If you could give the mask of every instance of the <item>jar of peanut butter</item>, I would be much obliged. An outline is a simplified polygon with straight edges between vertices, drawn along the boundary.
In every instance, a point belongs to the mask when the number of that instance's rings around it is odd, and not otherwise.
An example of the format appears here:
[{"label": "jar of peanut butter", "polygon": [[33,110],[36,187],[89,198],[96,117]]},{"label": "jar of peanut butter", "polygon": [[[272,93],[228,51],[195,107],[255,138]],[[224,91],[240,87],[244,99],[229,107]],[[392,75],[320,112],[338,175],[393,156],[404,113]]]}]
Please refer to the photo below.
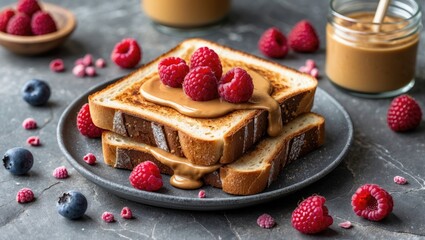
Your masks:
[{"label": "jar of peanut butter", "polygon": [[406,92],[414,86],[415,70],[418,47],[422,25],[421,20],[422,16],[420,5],[414,0],[392,0],[382,23],[372,23],[379,0],[331,0],[326,31],[327,48],[326,57],[326,73],[331,82],[339,88],[358,96],[375,98],[390,97]]},{"label": "jar of peanut butter", "polygon": [[166,26],[178,28],[196,28],[210,25],[218,22],[226,17],[230,10],[231,4],[231,0],[141,0],[142,8],[147,16],[148,16],[155,22]]}]

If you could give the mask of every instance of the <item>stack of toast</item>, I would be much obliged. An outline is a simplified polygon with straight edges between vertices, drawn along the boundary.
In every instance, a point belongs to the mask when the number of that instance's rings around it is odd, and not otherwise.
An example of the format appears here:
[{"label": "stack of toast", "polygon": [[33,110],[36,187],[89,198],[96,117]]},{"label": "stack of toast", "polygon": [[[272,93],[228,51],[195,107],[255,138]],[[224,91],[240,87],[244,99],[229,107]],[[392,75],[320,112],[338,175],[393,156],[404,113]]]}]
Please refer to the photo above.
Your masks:
[{"label": "stack of toast", "polygon": [[[261,192],[275,180],[277,179],[284,166],[324,144],[324,117],[311,112],[317,83],[315,78],[267,60],[202,39],[187,39],[168,52],[116,82],[89,96],[90,114],[95,125],[105,130],[102,135],[102,146],[105,163],[116,168],[131,169],[143,161],[153,161],[159,166],[161,173],[171,175],[173,186],[186,189],[198,188],[204,184],[220,188],[227,193],[237,195],[249,195]],[[272,89],[270,96],[280,105],[280,115],[283,126],[282,131],[275,137],[268,136],[268,111],[263,109],[241,109],[230,112],[222,116],[210,118],[198,118],[183,114],[171,107],[165,106],[146,100],[140,93],[141,86],[148,81],[158,78],[158,63],[165,57],[180,57],[188,62],[192,53],[204,45],[213,50],[220,56],[223,69],[238,67],[257,73],[270,82]]]}]

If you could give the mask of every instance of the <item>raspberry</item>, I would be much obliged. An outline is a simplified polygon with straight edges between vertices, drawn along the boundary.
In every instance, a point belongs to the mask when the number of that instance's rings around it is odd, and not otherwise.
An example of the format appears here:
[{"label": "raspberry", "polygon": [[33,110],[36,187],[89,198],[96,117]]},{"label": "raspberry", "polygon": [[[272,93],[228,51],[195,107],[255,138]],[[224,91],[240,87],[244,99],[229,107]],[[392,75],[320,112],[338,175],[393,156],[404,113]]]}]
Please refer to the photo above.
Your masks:
[{"label": "raspberry", "polygon": [[86,54],[82,59],[82,61],[83,65],[87,67],[88,66],[94,65],[93,64],[93,58],[91,54]]},{"label": "raspberry", "polygon": [[25,203],[30,202],[34,200],[34,195],[33,191],[29,188],[21,188],[23,189],[19,190],[16,196],[16,201],[19,203]]},{"label": "raspberry", "polygon": [[342,222],[337,225],[341,227],[341,228],[348,229],[352,227],[352,223],[349,221],[344,221],[346,222]]},{"label": "raspberry", "polygon": [[289,45],[294,51],[299,52],[313,52],[319,49],[319,39],[317,34],[311,23],[305,20],[301,20],[303,21],[298,22],[291,31],[288,35],[288,41]]},{"label": "raspberry", "polygon": [[94,154],[90,153],[86,154],[83,158],[83,159],[86,163],[90,165],[94,165],[95,164],[97,159],[96,158]]},{"label": "raspberry", "polygon": [[272,28],[267,29],[262,35],[258,43],[258,47],[261,52],[265,55],[269,57],[276,58],[282,58],[286,56],[288,52],[289,48],[287,42],[287,40],[283,33],[277,28],[276,27],[272,27]]},{"label": "raspberry", "polygon": [[27,130],[34,129],[38,128],[37,127],[37,124],[35,120],[32,118],[28,118],[24,120],[22,124],[23,128]]},{"label": "raspberry", "polygon": [[221,78],[222,74],[222,67],[221,62],[219,57],[215,51],[207,47],[201,47],[196,50],[192,55],[190,59],[190,68],[193,69],[200,66],[206,66],[210,67],[218,81]]},{"label": "raspberry", "polygon": [[150,161],[146,161],[137,165],[132,171],[129,177],[129,180],[132,186],[138,189],[148,191],[156,191],[160,189],[163,185],[162,177],[159,170],[158,166],[154,163]]},{"label": "raspberry", "polygon": [[88,102],[81,107],[77,116],[77,127],[81,134],[90,138],[96,138],[101,136],[102,130],[93,124],[90,113]]},{"label": "raspberry", "polygon": [[328,214],[328,208],[324,205],[326,200],[323,196],[317,195],[313,195],[302,201],[298,206],[293,212],[291,221],[294,228],[303,233],[310,234],[318,233],[324,230],[330,226],[333,222],[333,218]]},{"label": "raspberry", "polygon": [[387,124],[393,131],[400,132],[411,130],[419,126],[422,118],[422,112],[420,107],[414,98],[408,95],[402,95],[393,99],[388,110],[387,115]]},{"label": "raspberry", "polygon": [[129,38],[125,38],[127,39],[124,39],[120,42],[116,44],[112,52],[111,57],[112,61],[122,68],[132,68],[136,66],[138,64],[142,57],[142,52],[141,48],[135,39]]},{"label": "raspberry", "polygon": [[41,145],[39,137],[35,136],[32,136],[28,137],[26,141],[27,143],[28,144],[32,146],[39,146]]},{"label": "raspberry", "polygon": [[63,179],[68,177],[68,172],[65,166],[61,166],[54,169],[54,170],[52,174],[55,178],[59,179]]},{"label": "raspberry", "polygon": [[78,77],[84,77],[86,73],[85,66],[82,64],[78,64],[76,65],[75,65],[72,71],[73,74]]},{"label": "raspberry", "polygon": [[198,193],[198,198],[205,198],[206,197],[206,193],[205,190],[200,190]]},{"label": "raspberry", "polygon": [[121,215],[122,218],[126,219],[130,219],[134,216],[132,216],[132,212],[130,208],[126,207],[124,207],[121,211],[120,215]]},{"label": "raspberry", "polygon": [[18,13],[13,16],[9,21],[8,25],[7,26],[6,32],[13,35],[28,36],[32,35],[31,28],[31,19],[27,15],[22,13]]},{"label": "raspberry", "polygon": [[113,213],[109,212],[104,212],[101,217],[103,218],[101,219],[108,223],[114,222],[115,221]]},{"label": "raspberry", "polygon": [[104,59],[102,58],[100,58],[95,61],[95,66],[98,68],[104,68],[106,65],[106,63]]},{"label": "raspberry", "polygon": [[0,32],[6,32],[8,22],[9,22],[11,18],[15,15],[15,11],[13,9],[9,8],[8,8],[0,12]]},{"label": "raspberry", "polygon": [[275,223],[275,221],[273,217],[268,214],[261,214],[257,219],[257,223],[260,227],[268,229],[274,227]]},{"label": "raspberry", "polygon": [[393,179],[396,184],[402,185],[407,184],[407,180],[403,177],[401,176],[395,176],[394,179]]},{"label": "raspberry", "polygon": [[213,72],[210,67],[205,66],[201,66],[190,70],[184,79],[183,84],[183,90],[192,100],[197,101],[206,101],[218,98],[218,91],[217,89],[218,85],[217,80]]},{"label": "raspberry", "polygon": [[50,62],[49,67],[52,72],[63,72],[65,69],[64,63],[62,59],[55,59]]},{"label": "raspberry", "polygon": [[218,90],[220,97],[227,101],[232,103],[236,103],[247,102],[251,97],[253,93],[254,88],[253,81],[251,77],[248,72],[241,68],[237,67],[228,71],[221,79],[218,84]]},{"label": "raspberry", "polygon": [[41,8],[38,3],[37,0],[19,0],[16,7],[17,11],[21,13],[24,13],[30,17],[36,12],[41,10]]},{"label": "raspberry", "polygon": [[42,35],[50,33],[55,32],[57,31],[57,27],[55,22],[51,15],[49,13],[42,11],[38,11],[32,16],[31,25],[31,29],[33,34],[36,35]]},{"label": "raspberry", "polygon": [[88,76],[92,77],[97,75],[96,69],[92,66],[89,66],[85,68],[85,74]]},{"label": "raspberry", "polygon": [[393,200],[391,195],[386,191],[379,186],[375,184],[365,184],[357,189],[355,193],[353,194],[351,203],[353,210],[357,215],[372,221],[380,221],[391,213],[393,208]]},{"label": "raspberry", "polygon": [[158,65],[158,70],[161,82],[166,85],[171,87],[178,88],[182,86],[183,81],[185,77],[189,71],[189,67],[188,66],[184,60],[178,57],[169,57],[161,60]]}]

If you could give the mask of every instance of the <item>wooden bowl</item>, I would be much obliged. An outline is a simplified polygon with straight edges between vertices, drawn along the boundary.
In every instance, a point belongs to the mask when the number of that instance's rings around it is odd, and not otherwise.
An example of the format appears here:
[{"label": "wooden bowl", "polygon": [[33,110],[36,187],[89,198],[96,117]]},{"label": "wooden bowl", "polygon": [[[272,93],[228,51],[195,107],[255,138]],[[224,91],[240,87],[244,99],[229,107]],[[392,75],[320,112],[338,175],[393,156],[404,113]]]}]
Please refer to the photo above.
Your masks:
[{"label": "wooden bowl", "polygon": [[[73,13],[66,9],[56,5],[47,3],[40,3],[42,9],[47,12],[51,14],[56,23],[58,30],[55,32],[43,35],[33,36],[21,36],[13,35],[2,32],[0,32],[0,44],[8,50],[15,53],[23,55],[35,55],[44,53],[55,48],[59,46],[69,37],[76,27],[76,19]],[[9,6],[9,8],[15,9],[15,6]]]}]

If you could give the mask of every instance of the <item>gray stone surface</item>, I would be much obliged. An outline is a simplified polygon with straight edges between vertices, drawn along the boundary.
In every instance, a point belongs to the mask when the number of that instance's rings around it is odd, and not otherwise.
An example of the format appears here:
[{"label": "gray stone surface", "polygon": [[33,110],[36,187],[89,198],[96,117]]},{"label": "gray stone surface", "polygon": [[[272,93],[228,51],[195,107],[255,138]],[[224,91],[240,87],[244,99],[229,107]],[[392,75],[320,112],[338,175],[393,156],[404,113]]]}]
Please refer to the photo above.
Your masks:
[{"label": "gray stone surface", "polygon": [[[331,85],[324,74],[325,40],[325,26],[328,1],[299,0],[295,1],[252,1],[234,0],[231,15],[226,23],[203,37],[260,56],[257,45],[260,34],[269,26],[277,26],[287,33],[298,20],[306,18],[313,22],[320,35],[321,49],[315,54],[301,54],[291,53],[284,59],[275,61],[298,69],[308,57],[316,60],[322,74],[318,85],[335,97],[351,115],[355,130],[354,144],[343,162],[332,172],[323,179],[296,193],[272,202],[243,209],[209,212],[182,211],[159,208],[135,203],[117,197],[88,181],[71,167],[59,149],[56,138],[56,128],[61,113],[73,100],[91,87],[130,72],[117,67],[108,58],[115,43],[125,37],[135,37],[141,44],[144,52],[143,63],[147,62],[169,49],[185,38],[181,35],[172,35],[158,32],[141,10],[137,0],[115,1],[85,0],[63,1],[51,1],[72,10],[78,18],[78,28],[65,45],[46,55],[34,57],[18,56],[0,48],[0,123],[0,151],[2,155],[9,147],[26,146],[25,139],[33,135],[39,136],[43,145],[39,147],[29,147],[35,156],[34,167],[27,176],[13,176],[4,169],[0,169],[0,239],[305,239],[322,238],[347,239],[425,239],[425,227],[423,219],[425,212],[425,124],[423,120],[418,130],[403,134],[393,133],[386,125],[386,112],[391,99],[374,100],[352,97],[341,92]],[[372,222],[358,218],[351,210],[350,199],[356,188],[365,183],[376,183],[388,190],[394,198],[395,205],[393,213],[382,222]],[[334,224],[327,230],[316,236],[302,235],[291,227],[290,219],[291,213],[299,201],[313,194],[320,194],[326,197],[329,210],[334,219]],[[76,188],[87,196],[89,204],[85,217],[77,221],[69,221],[57,214],[55,203],[61,192]],[[31,78],[45,79],[50,85],[53,93],[48,105],[43,107],[31,107],[21,99],[20,90],[23,84]],[[98,71],[99,75],[93,78],[76,78],[71,73],[73,62],[87,53],[107,59],[109,66]],[[425,47],[423,41],[420,46],[416,85],[410,92],[420,103],[425,111]],[[31,187],[35,193],[36,200],[28,204],[18,204],[15,200],[16,192],[23,187]],[[270,213],[276,220],[277,226],[269,230],[256,226],[256,218],[263,213]],[[48,63],[58,57],[63,58],[67,67],[66,73],[49,72]],[[51,176],[52,170],[61,164],[69,168],[70,179],[58,180]],[[41,127],[32,131],[26,131],[20,125],[26,117],[34,117]],[[136,218],[132,220],[124,220],[119,217],[119,212],[123,206],[131,207]],[[112,211],[116,216],[117,222],[110,224],[103,222],[100,217],[103,211]],[[394,184],[392,178],[398,174],[408,179],[409,184],[402,186]],[[338,227],[338,223],[350,220],[355,227],[348,230]],[[0,0],[0,7],[15,2],[10,0]],[[425,7],[424,1],[420,0],[421,5]]]}]

